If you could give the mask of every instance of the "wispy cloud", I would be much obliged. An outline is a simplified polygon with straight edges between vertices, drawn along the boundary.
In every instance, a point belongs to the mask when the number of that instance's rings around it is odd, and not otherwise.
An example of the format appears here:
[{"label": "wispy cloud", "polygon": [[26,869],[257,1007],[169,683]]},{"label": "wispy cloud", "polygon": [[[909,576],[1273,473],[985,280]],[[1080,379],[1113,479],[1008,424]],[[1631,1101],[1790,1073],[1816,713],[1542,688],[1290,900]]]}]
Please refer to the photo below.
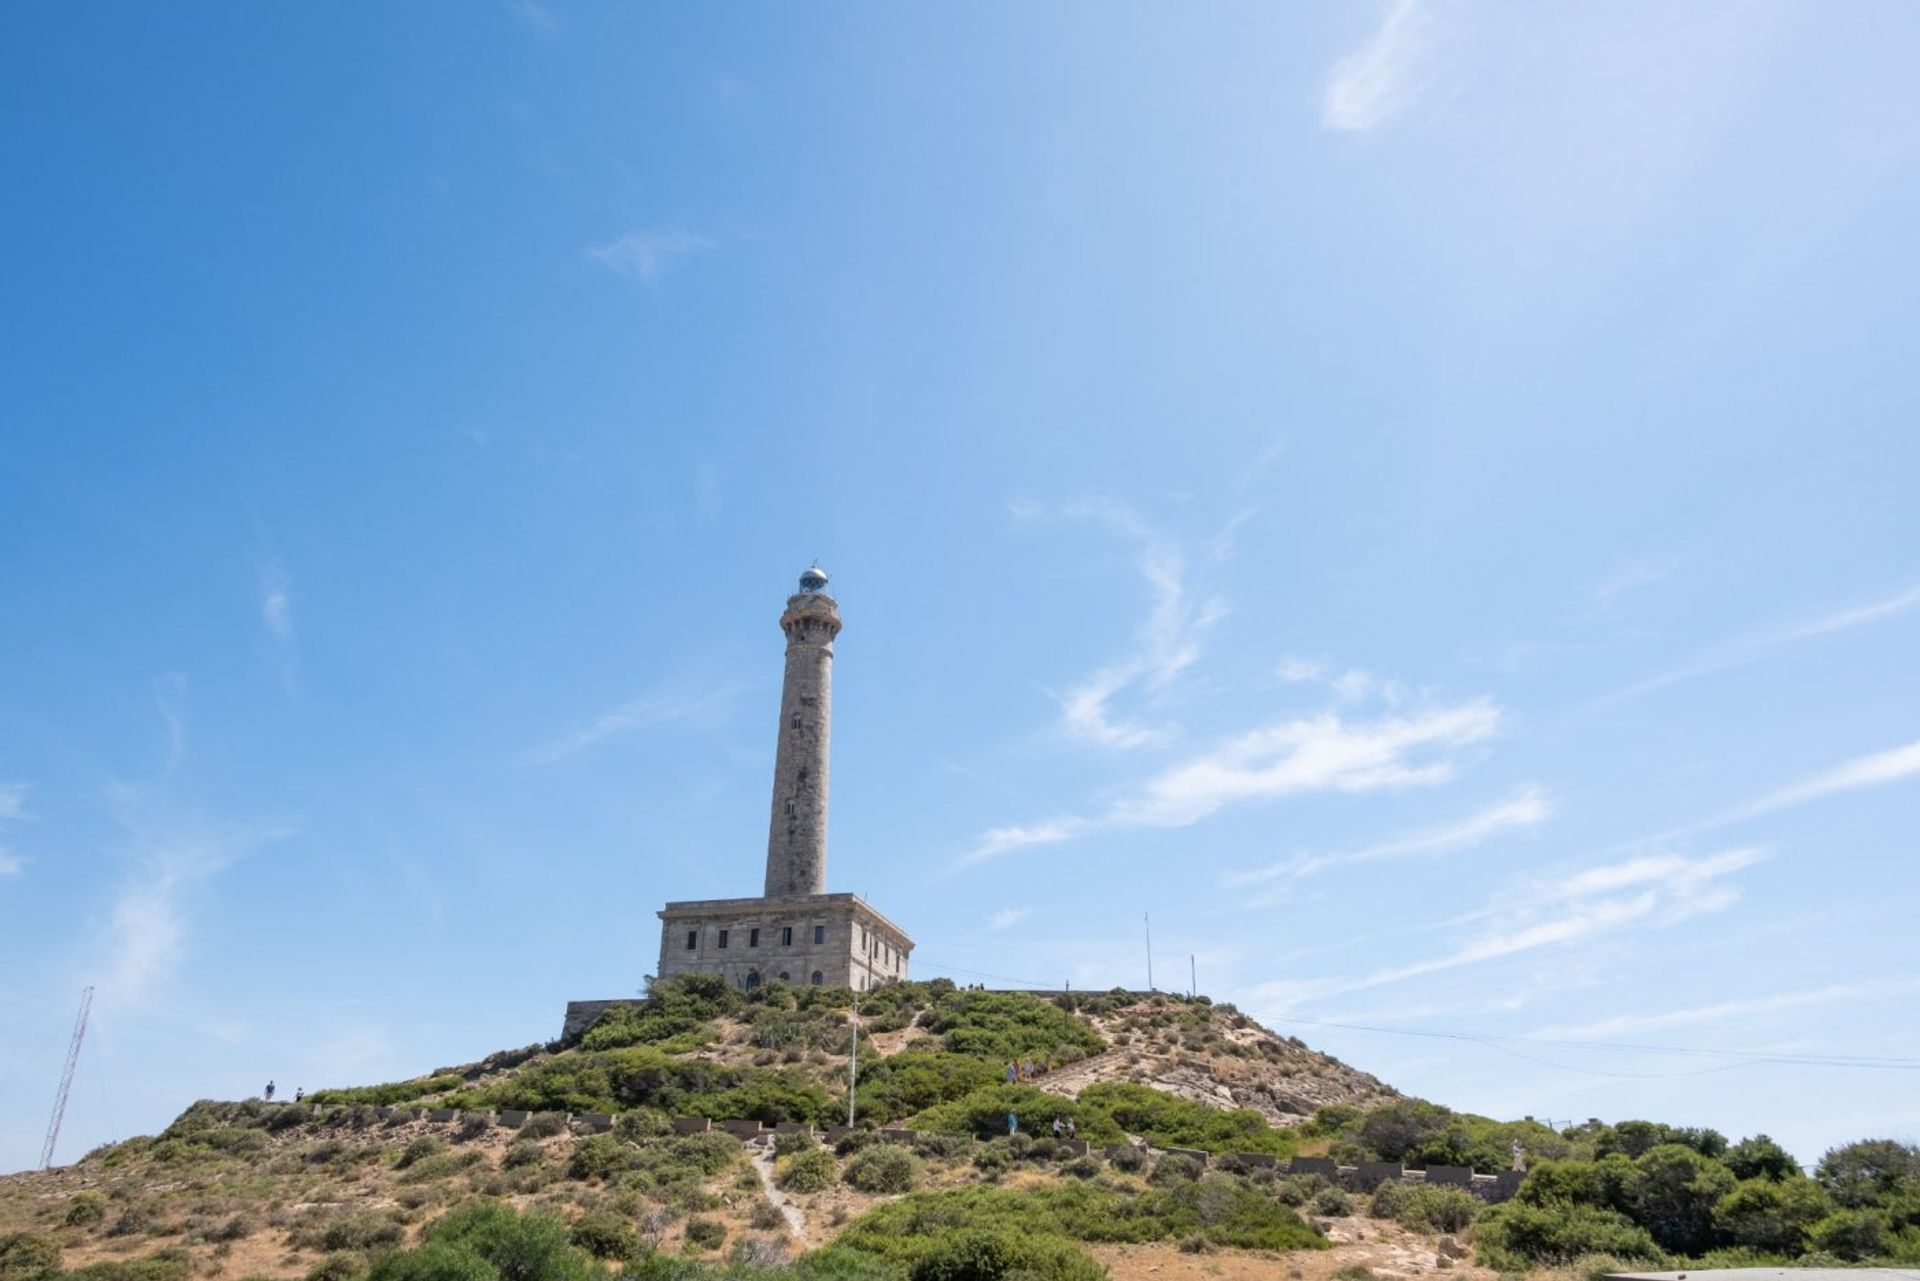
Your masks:
[{"label": "wispy cloud", "polygon": [[1306,877],[1333,867],[1440,854],[1480,844],[1507,830],[1539,824],[1552,816],[1553,807],[1541,789],[1530,785],[1514,795],[1456,824],[1415,833],[1352,850],[1299,856],[1257,869],[1232,874],[1226,878],[1229,885],[1255,885]]},{"label": "wispy cloud", "polygon": [[1835,794],[1888,783],[1920,775],[1920,740],[1904,746],[1860,757],[1807,779],[1780,789],[1739,810],[1722,821],[1732,822],[1779,810]]},{"label": "wispy cloud", "polygon": [[585,753],[611,740],[643,729],[694,718],[715,710],[736,693],[736,687],[727,684],[693,692],[655,693],[632,700],[605,711],[586,723],[533,748],[523,757],[526,763],[536,765],[552,764]]},{"label": "wispy cloud", "polygon": [[616,274],[648,284],[654,284],[670,265],[689,254],[714,247],[713,243],[704,237],[678,230],[665,229],[657,230],[635,229],[604,245],[587,249],[587,256]]},{"label": "wispy cloud", "polygon": [[1671,576],[1677,562],[1670,554],[1634,558],[1618,564],[1590,590],[1590,608],[1593,613],[1603,615],[1615,613],[1624,597],[1637,589],[1658,583]]},{"label": "wispy cloud", "polygon": [[542,36],[554,36],[559,31],[559,21],[550,9],[534,0],[503,0],[504,6],[511,15]]},{"label": "wispy cloud", "polygon": [[1031,915],[1031,907],[1009,907],[996,912],[990,919],[986,927],[989,932],[998,932],[1006,930],[1026,919]]},{"label": "wispy cloud", "polygon": [[1535,1030],[1533,1036],[1572,1039],[1594,1039],[1663,1030],[1699,1024],[1910,993],[1920,991],[1920,979],[1908,978],[1873,982],[1836,984],[1816,989],[1784,993],[1651,1014],[1625,1014],[1575,1026],[1552,1026]]},{"label": "wispy cloud", "polygon": [[[7,824],[27,817],[25,804],[30,785],[19,781],[0,782],[0,831]],[[0,844],[0,880],[17,876],[25,870],[27,860],[4,844]]]},{"label": "wispy cloud", "polygon": [[1904,614],[1920,606],[1920,583],[1878,600],[1824,616],[1751,634],[1710,650],[1690,662],[1603,695],[1593,702],[1597,708],[1629,701],[1670,686],[1754,661],[1776,650],[1803,641],[1843,632]]},{"label": "wispy cloud", "polygon": [[1261,999],[1286,1005],[1383,986],[1552,947],[1589,941],[1624,930],[1658,928],[1725,909],[1738,900],[1739,890],[1729,879],[1765,857],[1758,848],[1743,848],[1695,858],[1672,855],[1647,856],[1587,868],[1561,877],[1530,882],[1463,920],[1484,921],[1477,931],[1446,951],[1414,962],[1381,968],[1357,977],[1269,983],[1258,989]]},{"label": "wispy cloud", "polygon": [[282,646],[290,646],[294,640],[292,582],[284,568],[276,564],[269,564],[261,568],[259,586],[259,605],[262,621],[271,637]]},{"label": "wispy cloud", "polygon": [[1321,684],[1345,702],[1360,702],[1376,696],[1389,704],[1399,703],[1404,692],[1399,682],[1381,677],[1357,667],[1344,667],[1290,655],[1280,661],[1275,674],[1283,681],[1293,684]]},{"label": "wispy cloud", "polygon": [[1325,91],[1322,116],[1325,127],[1344,132],[1361,132],[1377,128],[1406,108],[1425,89],[1432,19],[1421,0],[1396,0],[1381,24],[1362,47],[1335,65]]},{"label": "wispy cloud", "polygon": [[991,829],[961,861],[964,866],[1022,848],[1064,842],[1098,829],[1186,827],[1236,803],[1321,791],[1356,793],[1437,784],[1454,776],[1456,752],[1491,737],[1498,729],[1499,711],[1490,700],[1481,699],[1410,715],[1355,722],[1328,715],[1286,720],[1227,739],[1205,752],[1175,764],[1130,789],[1125,797],[1096,816],[1062,816],[1032,824]]},{"label": "wispy cloud", "polygon": [[[1175,540],[1144,522],[1129,507],[1111,500],[1084,500],[1053,510],[1029,503],[1014,504],[1015,517],[1028,521],[1051,515],[1099,522],[1131,541],[1136,547],[1136,568],[1148,586],[1151,604],[1126,657],[1102,667],[1059,697],[1063,726],[1076,737],[1108,747],[1123,749],[1140,747],[1167,737],[1165,728],[1153,728],[1114,712],[1113,702],[1134,688],[1150,693],[1165,687],[1197,660],[1205,634],[1227,611],[1222,599],[1195,590],[1191,583],[1194,557]],[[1202,560],[1218,560],[1231,550],[1231,526],[1210,542]]]}]

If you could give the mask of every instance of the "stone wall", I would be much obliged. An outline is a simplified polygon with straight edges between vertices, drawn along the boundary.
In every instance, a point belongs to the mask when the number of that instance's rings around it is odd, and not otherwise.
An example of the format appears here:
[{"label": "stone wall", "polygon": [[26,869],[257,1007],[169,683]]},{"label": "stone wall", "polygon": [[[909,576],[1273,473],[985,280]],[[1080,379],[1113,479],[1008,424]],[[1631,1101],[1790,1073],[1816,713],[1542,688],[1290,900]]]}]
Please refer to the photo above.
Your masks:
[{"label": "stone wall", "polygon": [[817,972],[819,985],[865,990],[908,977],[912,940],[857,895],[842,893],[775,899],[760,898],[672,902],[660,911],[662,933],[657,976],[668,977],[686,973],[718,973],[744,988],[754,976],[762,983],[780,979],[799,986],[813,983]]}]

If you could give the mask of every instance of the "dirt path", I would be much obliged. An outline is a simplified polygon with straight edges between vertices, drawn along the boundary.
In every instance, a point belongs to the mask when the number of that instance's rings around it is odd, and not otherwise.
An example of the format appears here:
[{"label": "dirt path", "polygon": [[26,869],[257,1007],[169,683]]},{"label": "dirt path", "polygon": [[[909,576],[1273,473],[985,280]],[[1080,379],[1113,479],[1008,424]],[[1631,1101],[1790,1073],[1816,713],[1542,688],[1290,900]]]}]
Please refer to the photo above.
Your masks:
[{"label": "dirt path", "polygon": [[776,1184],[773,1175],[774,1153],[770,1141],[760,1140],[752,1145],[750,1161],[763,1186],[769,1200],[781,1213],[788,1225],[790,1235],[797,1241],[804,1242],[806,1238],[806,1220],[804,1214]]}]

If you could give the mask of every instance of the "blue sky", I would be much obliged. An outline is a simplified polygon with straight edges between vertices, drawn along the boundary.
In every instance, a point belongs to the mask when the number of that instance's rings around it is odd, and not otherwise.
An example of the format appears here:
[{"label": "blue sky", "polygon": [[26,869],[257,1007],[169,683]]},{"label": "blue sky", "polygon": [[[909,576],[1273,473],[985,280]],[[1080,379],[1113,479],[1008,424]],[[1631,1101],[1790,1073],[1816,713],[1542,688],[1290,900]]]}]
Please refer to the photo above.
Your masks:
[{"label": "blue sky", "polygon": [[840,599],[830,883],[866,894],[917,936],[916,974],[1096,987],[1145,982],[1144,913],[1161,985],[1199,986],[1416,1094],[1502,1116],[1635,1116],[1775,1134],[1806,1158],[1851,1137],[1919,1133],[1915,833],[1920,811],[1920,372],[1920,96],[1910,72],[1920,13],[1904,4],[1090,6],[580,7],[524,1],[486,6],[14,6],[1,15],[0,328],[0,1169],[34,1162],[80,987],[100,989],[61,1152],[157,1128],[193,1098],[391,1079],[555,1035],[565,999],[632,993],[652,963],[662,900],[752,893],[761,880],[785,592],[816,556]]}]

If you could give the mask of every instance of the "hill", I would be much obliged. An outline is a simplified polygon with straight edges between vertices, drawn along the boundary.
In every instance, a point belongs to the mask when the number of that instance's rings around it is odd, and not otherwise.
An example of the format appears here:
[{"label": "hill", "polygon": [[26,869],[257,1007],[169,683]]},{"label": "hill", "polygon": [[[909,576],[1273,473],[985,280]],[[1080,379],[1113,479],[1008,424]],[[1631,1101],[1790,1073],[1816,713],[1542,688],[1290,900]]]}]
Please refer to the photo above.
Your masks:
[{"label": "hill", "polygon": [[[1269,1275],[1282,1257],[1293,1281],[1476,1272],[1467,1255],[1503,1269],[1565,1265],[1601,1252],[1646,1265],[1740,1249],[1742,1259],[1897,1259],[1920,1254],[1920,1154],[1895,1143],[1840,1155],[1809,1180],[1763,1137],[1731,1146],[1712,1132],[1633,1123],[1558,1133],[1529,1122],[1504,1124],[1404,1098],[1373,1078],[1262,1029],[1225,1005],[1121,993],[1049,997],[909,983],[867,995],[862,1006],[856,1128],[809,1132],[845,1120],[851,993],[775,986],[747,996],[710,979],[686,978],[606,1014],[572,1043],[527,1047],[394,1084],[326,1089],[299,1104],[197,1102],[160,1135],[110,1145],[61,1170],[0,1178],[0,1281],[184,1281],[198,1277],[392,1281],[581,1281],[617,1269],[631,1276],[955,1281],[1018,1276],[1053,1281]],[[1465,1189],[1391,1180],[1371,1192],[1279,1164],[1295,1154],[1498,1169],[1516,1141],[1542,1158],[1511,1204],[1487,1208]],[[1079,1139],[1053,1137],[1055,1117]]]}]

